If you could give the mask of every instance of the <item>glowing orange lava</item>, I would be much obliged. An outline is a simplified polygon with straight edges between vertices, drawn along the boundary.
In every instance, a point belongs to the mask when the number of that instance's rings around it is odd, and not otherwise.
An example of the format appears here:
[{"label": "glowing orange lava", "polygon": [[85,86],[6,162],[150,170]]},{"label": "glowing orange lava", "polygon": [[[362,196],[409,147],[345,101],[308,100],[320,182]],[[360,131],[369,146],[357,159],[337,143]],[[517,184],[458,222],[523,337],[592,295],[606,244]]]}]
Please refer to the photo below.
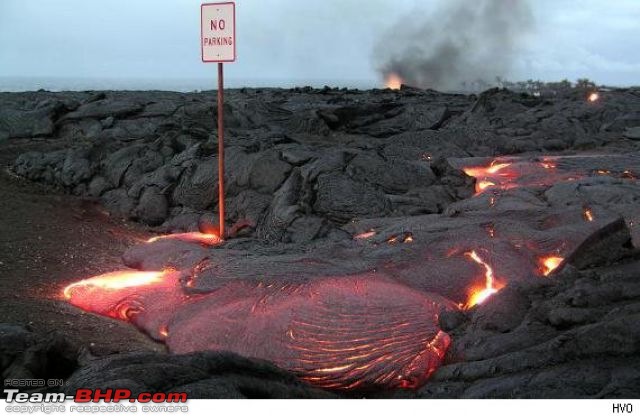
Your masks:
[{"label": "glowing orange lava", "polygon": [[546,159],[541,162],[541,166],[545,169],[552,169],[556,168],[556,163],[549,159]]},{"label": "glowing orange lava", "polygon": [[559,267],[560,264],[564,261],[564,257],[554,256],[547,256],[549,257],[544,257],[540,260],[541,266],[541,270],[544,276],[548,276],[552,272]]},{"label": "glowing orange lava", "polygon": [[224,241],[219,235],[211,233],[191,232],[185,232],[187,233],[182,233],[162,235],[153,237],[147,240],[148,243],[152,243],[160,240],[171,239],[179,240],[187,242],[199,243],[203,245],[212,246],[219,245]]},{"label": "glowing orange lava", "polygon": [[594,216],[592,210],[589,208],[585,208],[583,212],[584,219],[589,222],[593,222],[594,220]]},{"label": "glowing orange lava", "polygon": [[493,224],[489,224],[486,228],[487,233],[490,238],[495,238],[495,228]]},{"label": "glowing orange lava", "polygon": [[598,101],[600,97],[598,92],[591,92],[593,93],[589,94],[588,99],[589,102],[594,102]]},{"label": "glowing orange lava", "polygon": [[482,192],[491,187],[497,186],[497,182],[489,179],[506,176],[509,176],[500,171],[512,165],[512,163],[506,162],[498,162],[494,160],[489,166],[483,167],[482,166],[468,167],[463,168],[464,174],[477,179],[475,187],[476,194],[482,193]]},{"label": "glowing orange lava", "polygon": [[385,78],[385,87],[394,90],[399,90],[401,87],[403,83],[403,79],[398,75],[394,73],[389,73]]},{"label": "glowing orange lava", "polygon": [[487,167],[467,167],[462,170],[469,176],[477,178],[482,177],[490,177],[496,174],[501,170],[511,165],[511,163],[498,163],[494,161]]},{"label": "glowing orange lava", "polygon": [[487,168],[487,173],[492,174],[494,174],[507,167],[511,165],[511,163],[498,163],[492,162],[492,163],[488,169]]},{"label": "glowing orange lava", "polygon": [[353,238],[356,239],[367,239],[372,237],[376,235],[376,231],[372,230],[370,231],[355,235]]},{"label": "glowing orange lava", "polygon": [[477,254],[475,250],[465,253],[465,255],[476,263],[482,266],[485,270],[485,285],[483,288],[473,289],[468,301],[465,306],[467,309],[484,302],[492,295],[498,292],[504,286],[499,284],[495,281],[494,274],[492,267],[488,264]]},{"label": "glowing orange lava", "polygon": [[167,338],[169,334],[168,329],[166,325],[162,325],[159,330],[159,334],[164,338]]},{"label": "glowing orange lava", "polygon": [[493,182],[485,180],[481,180],[483,181],[478,181],[476,184],[476,193],[480,193],[487,189],[491,187],[496,186],[497,185]]},{"label": "glowing orange lava", "polygon": [[63,294],[67,301],[71,304],[86,311],[126,321],[130,321],[144,310],[145,306],[140,300],[145,293],[163,293],[170,295],[179,283],[180,272],[170,269],[162,271],[147,271],[125,270],[117,271],[93,277],[71,284],[64,289]]},{"label": "glowing orange lava", "polygon": [[71,299],[74,290],[80,288],[90,288],[106,290],[118,290],[126,288],[143,286],[162,282],[165,274],[173,271],[139,271],[123,270],[108,273],[101,275],[92,277],[69,285],[64,289],[63,294],[66,299]]}]

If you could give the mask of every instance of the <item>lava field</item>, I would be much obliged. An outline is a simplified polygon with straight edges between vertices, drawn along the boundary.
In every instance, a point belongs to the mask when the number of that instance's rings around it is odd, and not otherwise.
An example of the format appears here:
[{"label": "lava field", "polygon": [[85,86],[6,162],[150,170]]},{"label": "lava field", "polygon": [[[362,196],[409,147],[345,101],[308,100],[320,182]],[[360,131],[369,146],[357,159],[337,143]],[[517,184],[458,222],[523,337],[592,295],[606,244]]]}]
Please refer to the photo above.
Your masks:
[{"label": "lava field", "polygon": [[[105,274],[55,276],[65,289],[53,294],[60,310],[74,309],[132,325],[165,347],[166,351],[131,351],[100,355],[66,339],[63,327],[44,334],[18,322],[0,323],[3,377],[61,374],[68,392],[80,387],[125,387],[137,391],[182,391],[199,398],[276,397],[557,398],[640,397],[640,88],[601,90],[596,97],[579,89],[541,97],[496,88],[477,95],[449,94],[410,88],[365,91],[309,87],[292,89],[237,89],[225,93],[227,222],[230,235],[223,238],[215,227],[218,195],[215,93],[124,92],[0,93],[0,147],[23,141],[53,145],[56,149],[22,152],[8,167],[9,174],[88,201],[98,201],[111,216],[144,224],[154,236],[138,239],[122,252],[122,261]],[[70,364],[66,373],[50,363],[61,360]]]}]

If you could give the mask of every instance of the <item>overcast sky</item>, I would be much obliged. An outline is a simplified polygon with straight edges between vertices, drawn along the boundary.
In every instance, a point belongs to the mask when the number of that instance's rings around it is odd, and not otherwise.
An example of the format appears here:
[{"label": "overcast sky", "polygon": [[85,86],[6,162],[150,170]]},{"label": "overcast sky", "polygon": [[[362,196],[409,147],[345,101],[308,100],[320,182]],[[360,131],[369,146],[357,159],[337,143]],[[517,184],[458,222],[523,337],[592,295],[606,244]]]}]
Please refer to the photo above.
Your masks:
[{"label": "overcast sky", "polygon": [[[160,88],[169,88],[175,80],[190,79],[208,89],[215,81],[215,65],[200,63],[199,32],[199,0],[0,0],[0,77],[24,77],[44,80],[43,87],[56,88],[50,78],[88,79],[98,88],[103,79],[142,79]],[[438,0],[236,0],[238,62],[224,66],[230,85],[251,84],[289,85],[305,83],[341,85],[377,85],[380,81],[372,59],[372,50],[379,37],[400,19],[415,18],[430,12]],[[602,83],[617,85],[640,84],[640,0],[531,0],[536,25],[522,45],[509,78],[554,80],[587,77]],[[0,88],[7,89],[6,82]]]}]

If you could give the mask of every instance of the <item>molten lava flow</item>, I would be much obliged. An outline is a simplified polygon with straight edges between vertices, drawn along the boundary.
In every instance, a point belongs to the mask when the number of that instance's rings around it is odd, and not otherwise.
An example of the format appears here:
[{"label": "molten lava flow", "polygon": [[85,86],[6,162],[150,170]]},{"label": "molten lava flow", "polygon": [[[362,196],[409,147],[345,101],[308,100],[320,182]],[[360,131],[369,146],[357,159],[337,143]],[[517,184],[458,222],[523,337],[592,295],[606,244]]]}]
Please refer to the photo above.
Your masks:
[{"label": "molten lava flow", "polygon": [[495,226],[492,224],[488,224],[485,228],[489,237],[491,238],[495,238]]},{"label": "molten lava flow", "polygon": [[483,167],[467,167],[463,168],[464,174],[477,179],[475,188],[476,194],[480,194],[487,189],[498,185],[493,178],[509,177],[511,175],[500,171],[512,165],[512,163],[506,162],[498,162],[494,160],[489,166]]},{"label": "molten lava flow", "polygon": [[541,271],[544,276],[548,276],[552,272],[564,261],[564,257],[554,256],[543,257],[540,261],[541,267]]},{"label": "molten lava flow", "polygon": [[129,321],[146,307],[138,301],[142,295],[149,292],[160,293],[172,293],[178,283],[180,273],[169,269],[164,271],[137,271],[127,270],[117,271],[93,277],[71,284],[64,289],[63,294],[69,303],[86,311],[96,313],[114,318]]},{"label": "molten lava flow", "polygon": [[594,216],[592,210],[589,208],[585,208],[583,212],[584,219],[589,222],[593,222],[594,220]]},{"label": "molten lava flow", "polygon": [[481,180],[483,181],[479,181],[476,183],[476,187],[475,189],[476,193],[480,193],[487,189],[488,188],[492,187],[497,185],[493,182],[485,180]]},{"label": "molten lava flow", "polygon": [[511,163],[498,163],[494,161],[487,167],[469,167],[462,169],[467,175],[475,178],[486,177],[491,177],[495,175],[503,169],[511,165]]},{"label": "molten lava flow", "polygon": [[219,245],[225,241],[218,235],[212,233],[190,232],[185,233],[181,233],[164,235],[153,237],[147,240],[148,243],[152,243],[160,240],[171,239],[202,244],[202,245],[213,246]]},{"label": "molten lava flow", "polygon": [[64,289],[63,294],[66,299],[71,299],[74,290],[81,288],[93,287],[97,289],[106,290],[118,290],[126,288],[142,286],[162,282],[163,275],[167,272],[149,271],[135,271],[125,270],[123,271],[117,271],[89,278],[69,285]]},{"label": "molten lava flow", "polygon": [[490,166],[486,171],[489,174],[495,174],[499,172],[501,170],[511,165],[511,163],[498,163],[494,162],[492,162]]},{"label": "molten lava flow", "polygon": [[598,101],[600,97],[598,92],[593,92],[589,94],[588,99],[589,102],[594,102]]},{"label": "molten lava flow", "polygon": [[370,231],[355,235],[353,238],[356,239],[367,239],[372,237],[376,235],[376,233],[374,230],[370,230]]},{"label": "molten lava flow", "polygon": [[159,332],[160,336],[164,338],[168,337],[169,334],[168,329],[166,325],[162,325],[159,330]]},{"label": "molten lava flow", "polygon": [[498,292],[503,286],[496,283],[495,280],[492,267],[488,264],[477,254],[475,250],[465,253],[465,255],[476,263],[482,266],[485,270],[485,279],[486,279],[484,288],[473,290],[465,307],[469,308],[482,303],[492,295]]},{"label": "molten lava flow", "polygon": [[[503,157],[491,159],[482,158],[460,159],[454,158],[449,160],[453,167],[460,169],[468,176],[475,178],[475,190],[477,195],[488,191],[494,195],[517,188],[547,188],[559,183],[576,181],[596,175],[603,175],[626,179],[636,179],[630,165],[621,165],[628,163],[635,167],[635,158],[621,155],[605,155],[601,156],[583,155],[581,156],[545,156],[538,158]],[[595,157],[600,157],[601,166],[593,167],[599,161]],[[618,167],[626,166],[623,171]]]},{"label": "molten lava flow", "polygon": [[399,90],[401,87],[403,82],[402,78],[398,75],[394,73],[390,73],[386,76],[385,81],[385,87],[394,90]]},{"label": "molten lava flow", "polygon": [[262,281],[234,279],[214,291],[187,297],[182,289],[180,272],[139,272],[123,271],[88,279],[70,286],[66,291],[70,303],[87,311],[130,322],[155,338],[164,341],[171,352],[181,354],[199,351],[228,351],[244,356],[266,360],[295,373],[302,379],[316,386],[334,389],[420,387],[441,364],[452,339],[438,327],[438,312],[455,306],[439,297],[416,291],[404,285],[374,278],[375,274],[324,278],[304,283],[294,283],[284,280]]}]

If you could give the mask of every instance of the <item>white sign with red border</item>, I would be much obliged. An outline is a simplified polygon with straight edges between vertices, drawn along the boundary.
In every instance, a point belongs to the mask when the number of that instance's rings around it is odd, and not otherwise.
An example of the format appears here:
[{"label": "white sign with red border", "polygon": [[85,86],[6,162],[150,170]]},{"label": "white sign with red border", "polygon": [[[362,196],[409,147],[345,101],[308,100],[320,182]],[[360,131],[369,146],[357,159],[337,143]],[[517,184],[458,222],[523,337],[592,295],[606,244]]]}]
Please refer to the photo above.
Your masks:
[{"label": "white sign with red border", "polygon": [[205,3],[201,5],[201,53],[203,62],[233,62],[236,58],[235,10],[235,2],[223,2],[221,3]]}]

